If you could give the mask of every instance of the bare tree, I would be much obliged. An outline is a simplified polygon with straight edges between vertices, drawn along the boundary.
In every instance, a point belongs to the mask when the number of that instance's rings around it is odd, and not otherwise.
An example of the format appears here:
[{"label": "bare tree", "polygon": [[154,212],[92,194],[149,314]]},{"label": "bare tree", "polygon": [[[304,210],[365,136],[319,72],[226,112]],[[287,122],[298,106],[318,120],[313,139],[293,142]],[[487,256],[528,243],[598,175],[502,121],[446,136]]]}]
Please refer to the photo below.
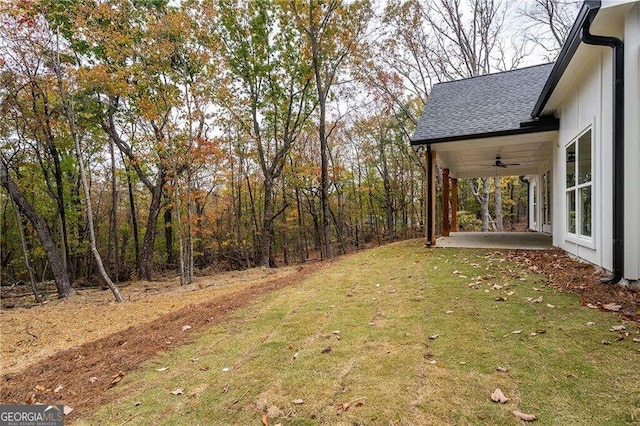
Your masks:
[{"label": "bare tree", "polygon": [[530,0],[520,12],[520,15],[526,19],[528,23],[526,30],[530,40],[545,51],[548,60],[554,60],[558,54],[567,37],[582,2],[574,0]]}]

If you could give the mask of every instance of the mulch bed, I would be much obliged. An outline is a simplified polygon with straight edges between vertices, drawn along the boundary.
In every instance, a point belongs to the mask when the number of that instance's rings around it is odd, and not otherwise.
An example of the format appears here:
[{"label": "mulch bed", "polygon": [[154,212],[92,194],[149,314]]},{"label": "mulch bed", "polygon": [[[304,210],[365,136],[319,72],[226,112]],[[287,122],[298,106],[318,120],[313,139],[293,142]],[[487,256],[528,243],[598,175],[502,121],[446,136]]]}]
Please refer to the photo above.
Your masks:
[{"label": "mulch bed", "polygon": [[[17,374],[8,374],[3,377],[0,393],[0,404],[28,404],[41,403],[71,406],[73,410],[67,419],[71,420],[109,402],[112,394],[106,391],[118,383],[122,377],[153,357],[160,352],[170,350],[193,340],[192,335],[213,324],[222,322],[233,311],[246,306],[259,296],[294,284],[330,263],[319,262],[314,264],[302,266],[292,275],[248,287],[218,298],[165,315],[150,323],[139,325],[72,349],[60,352]],[[183,331],[183,325],[191,325],[190,329]]]},{"label": "mulch bed", "polygon": [[542,273],[547,276],[546,284],[563,292],[578,294],[582,297],[582,305],[598,306],[602,310],[604,305],[610,304],[621,305],[621,309],[617,312],[631,321],[640,322],[640,292],[633,288],[612,284],[603,284],[600,280],[602,273],[592,265],[575,260],[559,249],[539,251],[513,251],[508,254],[508,259],[525,267],[534,272]]}]

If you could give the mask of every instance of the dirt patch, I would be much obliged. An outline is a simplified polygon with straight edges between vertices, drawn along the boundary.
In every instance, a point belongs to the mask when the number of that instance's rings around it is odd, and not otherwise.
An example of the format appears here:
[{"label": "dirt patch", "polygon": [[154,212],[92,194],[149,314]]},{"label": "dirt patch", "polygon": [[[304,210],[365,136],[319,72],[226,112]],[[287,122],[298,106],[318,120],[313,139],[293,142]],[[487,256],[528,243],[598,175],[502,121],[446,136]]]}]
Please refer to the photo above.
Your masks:
[{"label": "dirt patch", "polygon": [[547,285],[564,292],[577,294],[581,296],[583,305],[591,305],[602,309],[603,305],[612,303],[621,306],[619,313],[630,320],[640,322],[640,292],[632,288],[611,284],[603,284],[600,280],[602,273],[600,269],[593,266],[573,259],[561,250],[548,250],[544,251],[513,251],[508,254],[508,259],[534,272],[541,273],[547,276]]},{"label": "dirt patch", "polygon": [[[231,312],[247,305],[258,296],[294,284],[329,263],[319,262],[315,264],[294,268],[290,273],[243,285],[234,285],[214,294],[205,294],[198,292],[197,298],[201,301],[206,298],[206,302],[197,304],[187,296],[186,305],[171,312],[158,315],[153,321],[127,328],[92,341],[87,341],[78,347],[58,352],[18,373],[3,375],[0,403],[5,404],[45,403],[70,405],[74,409],[70,419],[108,401],[109,397],[106,391],[117,383],[119,379],[161,351],[169,350],[190,341],[194,333],[222,320]],[[65,326],[77,329],[83,327],[85,311],[78,312],[74,310],[77,319]],[[108,327],[109,321],[100,315],[96,315],[104,326]],[[134,311],[133,303],[124,303],[125,310]],[[147,314],[155,308],[153,301],[145,301],[151,305]],[[64,311],[64,307],[60,306],[54,312]],[[191,328],[184,330],[185,324]]]},{"label": "dirt patch", "polygon": [[[192,285],[180,286],[178,277],[151,282],[145,281],[133,282],[120,288],[126,303],[116,304],[109,290],[91,289],[79,289],[79,295],[64,299],[51,299],[47,304],[0,310],[0,320],[2,324],[0,374],[15,373],[46,358],[61,350],[68,349],[106,336],[130,327],[146,323],[166,314],[236,290],[241,287],[287,276],[296,272],[295,266],[275,269],[256,268],[243,271],[229,272],[203,277],[196,277]],[[3,301],[8,300],[19,306],[25,306],[26,300],[11,299],[3,292]],[[21,297],[32,302],[33,295]]]}]

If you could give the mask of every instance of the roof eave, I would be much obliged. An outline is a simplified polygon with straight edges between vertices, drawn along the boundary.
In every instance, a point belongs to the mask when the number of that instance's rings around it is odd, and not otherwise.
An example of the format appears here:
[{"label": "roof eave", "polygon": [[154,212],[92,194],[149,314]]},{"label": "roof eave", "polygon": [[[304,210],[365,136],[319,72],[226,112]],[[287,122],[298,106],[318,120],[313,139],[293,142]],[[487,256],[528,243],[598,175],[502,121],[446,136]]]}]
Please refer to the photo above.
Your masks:
[{"label": "roof eave", "polygon": [[519,128],[483,133],[460,135],[426,139],[412,140],[410,142],[412,146],[427,145],[439,143],[458,141],[480,139],[496,137],[518,135],[541,132],[554,131],[559,129],[559,120],[555,118],[551,119],[545,118],[540,124],[523,126]]},{"label": "roof eave", "polygon": [[531,114],[533,118],[541,116],[548,101],[573,57],[581,42],[580,32],[583,25],[587,20],[592,21],[600,9],[601,4],[601,0],[586,0],[583,4],[556,61]]}]

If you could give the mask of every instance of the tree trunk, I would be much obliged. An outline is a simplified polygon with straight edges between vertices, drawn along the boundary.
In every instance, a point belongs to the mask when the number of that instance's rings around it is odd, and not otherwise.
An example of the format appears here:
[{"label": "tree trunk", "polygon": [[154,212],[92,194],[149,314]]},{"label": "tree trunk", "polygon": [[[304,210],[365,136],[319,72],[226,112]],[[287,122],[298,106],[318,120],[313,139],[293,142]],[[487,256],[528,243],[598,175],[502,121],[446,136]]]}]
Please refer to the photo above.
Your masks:
[{"label": "tree trunk", "polygon": [[171,202],[167,202],[167,204],[164,210],[164,226],[165,240],[166,262],[165,268],[173,268],[175,262],[174,258],[173,243],[173,229],[172,225],[173,221],[172,214],[173,216],[173,207],[171,206]]},{"label": "tree trunk", "polygon": [[265,176],[264,183],[264,199],[263,210],[264,214],[262,226],[259,235],[259,242],[257,264],[260,266],[269,266],[269,252],[271,240],[273,224],[273,218],[274,214],[273,209],[273,187],[274,183],[271,176]]},{"label": "tree trunk", "polygon": [[124,154],[121,153],[127,176],[127,183],[129,200],[130,208],[130,212],[132,223],[134,242],[135,264],[135,270],[140,272],[140,250],[139,237],[137,215],[135,204],[134,192],[130,174],[130,170],[128,169],[127,162],[124,158]]},{"label": "tree trunk", "polygon": [[36,303],[41,303],[42,299],[38,292],[37,287],[37,283],[29,259],[29,253],[25,236],[24,230],[26,227],[26,223],[24,223],[22,219],[18,213],[17,209],[14,209],[17,224],[18,224],[19,237],[25,266],[29,276],[30,282]]},{"label": "tree trunk", "polygon": [[53,274],[57,289],[58,297],[63,298],[76,293],[71,286],[68,274],[52,235],[43,217],[36,212],[34,208],[28,201],[22,192],[10,177],[7,165],[4,158],[0,158],[0,183],[7,191],[14,202],[22,213],[32,224],[36,230],[45,252]]},{"label": "tree trunk", "polygon": [[149,209],[149,213],[140,259],[140,266],[138,272],[139,279],[152,280],[153,264],[153,255],[155,240],[157,232],[157,222],[161,207],[162,196],[164,184],[164,171],[160,170],[157,177],[156,184],[152,193],[152,199]]}]

